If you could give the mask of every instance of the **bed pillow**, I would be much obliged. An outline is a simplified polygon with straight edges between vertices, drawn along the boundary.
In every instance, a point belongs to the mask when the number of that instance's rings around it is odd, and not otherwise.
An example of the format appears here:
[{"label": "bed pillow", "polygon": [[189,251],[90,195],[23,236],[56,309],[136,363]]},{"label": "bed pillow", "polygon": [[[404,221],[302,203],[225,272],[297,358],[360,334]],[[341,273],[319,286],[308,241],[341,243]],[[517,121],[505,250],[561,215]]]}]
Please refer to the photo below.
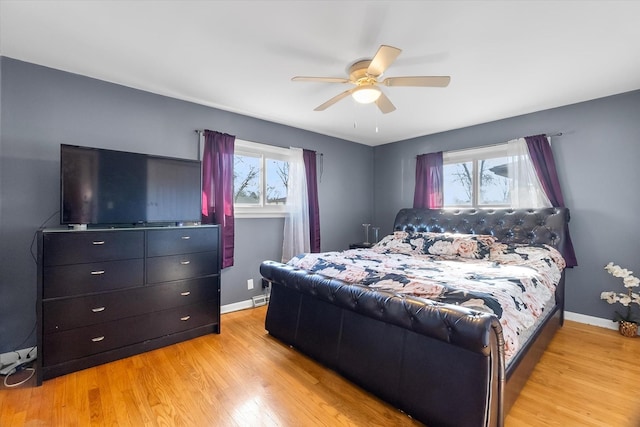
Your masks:
[{"label": "bed pillow", "polygon": [[386,236],[372,247],[378,252],[385,253],[396,253],[410,255],[418,255],[422,254],[422,246],[417,247],[411,244],[408,238],[411,234],[401,231],[397,231],[392,234]]},{"label": "bed pillow", "polygon": [[459,234],[449,233],[436,233],[426,232],[424,233],[414,233],[408,237],[412,244],[417,245],[419,240],[423,240],[422,247],[422,253],[432,255],[457,256],[464,258],[477,259],[482,259],[487,258],[490,254],[491,246],[497,241],[493,236],[487,235]]},{"label": "bed pillow", "polygon": [[410,232],[396,231],[393,234],[386,236],[374,246],[375,249],[382,252],[400,253],[410,255],[425,255],[457,256],[463,258],[478,259],[487,258],[490,253],[490,249],[496,240],[493,236],[487,235],[456,234],[450,233],[418,232]]}]

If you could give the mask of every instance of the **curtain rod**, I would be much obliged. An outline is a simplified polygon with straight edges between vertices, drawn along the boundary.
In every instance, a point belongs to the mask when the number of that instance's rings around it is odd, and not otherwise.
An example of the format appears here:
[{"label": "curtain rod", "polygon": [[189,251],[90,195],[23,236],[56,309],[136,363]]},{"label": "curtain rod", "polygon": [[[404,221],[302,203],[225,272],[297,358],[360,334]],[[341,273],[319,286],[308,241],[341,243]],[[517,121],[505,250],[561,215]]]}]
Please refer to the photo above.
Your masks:
[{"label": "curtain rod", "polygon": [[[452,153],[463,151],[478,149],[482,149],[491,147],[500,146],[506,144],[508,141],[504,142],[485,145],[466,148],[454,150],[447,150],[447,152]],[[562,131],[558,133],[550,135],[544,134],[542,134],[549,138],[552,137],[558,137],[563,135]]]},{"label": "curtain rod", "polygon": [[[257,144],[267,145],[272,147],[281,148],[288,148],[286,147],[278,146],[273,144],[269,144],[260,142],[255,142]],[[196,129],[194,132],[201,136],[204,132],[204,130]],[[322,156],[323,156],[323,153],[319,152],[316,152],[317,155]],[[249,142],[253,142],[255,141],[246,141]],[[315,150],[311,150],[309,151],[313,151]]]}]

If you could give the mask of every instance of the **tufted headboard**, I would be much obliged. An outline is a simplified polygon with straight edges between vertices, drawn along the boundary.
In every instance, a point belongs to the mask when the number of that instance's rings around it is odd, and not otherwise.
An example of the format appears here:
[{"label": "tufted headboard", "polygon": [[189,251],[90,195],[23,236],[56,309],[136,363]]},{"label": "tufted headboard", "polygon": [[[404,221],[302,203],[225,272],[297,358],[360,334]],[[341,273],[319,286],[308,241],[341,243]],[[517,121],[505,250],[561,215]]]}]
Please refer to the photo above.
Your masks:
[{"label": "tufted headboard", "polygon": [[401,209],[396,216],[394,223],[394,231],[414,231],[445,232],[471,234],[489,234],[506,243],[548,244],[553,246],[564,254],[565,232],[566,226],[569,221],[569,210],[565,208],[554,207],[552,208],[518,209],[505,208],[501,209],[415,209],[409,208]]}]

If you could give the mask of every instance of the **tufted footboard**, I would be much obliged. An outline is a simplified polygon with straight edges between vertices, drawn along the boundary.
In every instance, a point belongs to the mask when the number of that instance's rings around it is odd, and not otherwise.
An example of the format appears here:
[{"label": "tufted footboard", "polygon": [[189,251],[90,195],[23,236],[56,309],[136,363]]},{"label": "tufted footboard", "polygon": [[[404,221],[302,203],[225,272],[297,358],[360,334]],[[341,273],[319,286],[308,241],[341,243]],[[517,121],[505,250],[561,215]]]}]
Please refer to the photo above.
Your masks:
[{"label": "tufted footboard", "polygon": [[504,375],[501,326],[494,316],[463,308],[410,297],[401,297],[309,273],[275,262],[266,261],[260,267],[261,274],[272,283],[272,292],[265,326],[271,335],[295,347],[419,420],[431,426],[496,426],[502,424]]}]

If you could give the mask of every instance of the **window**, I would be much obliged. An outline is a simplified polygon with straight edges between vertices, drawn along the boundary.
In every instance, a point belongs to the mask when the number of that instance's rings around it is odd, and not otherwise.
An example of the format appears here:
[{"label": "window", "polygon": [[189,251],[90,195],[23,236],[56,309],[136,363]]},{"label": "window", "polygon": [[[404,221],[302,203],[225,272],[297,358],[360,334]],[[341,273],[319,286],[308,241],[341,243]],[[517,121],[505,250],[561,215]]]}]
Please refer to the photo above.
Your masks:
[{"label": "window", "polygon": [[510,188],[510,182],[508,174],[508,165],[509,161],[507,143],[494,146],[448,152],[443,153],[443,183],[444,207],[503,207],[511,205]]},{"label": "window", "polygon": [[269,217],[284,216],[285,212],[288,182],[289,162],[289,149],[250,142],[236,139],[234,155],[234,210],[237,217]]}]

